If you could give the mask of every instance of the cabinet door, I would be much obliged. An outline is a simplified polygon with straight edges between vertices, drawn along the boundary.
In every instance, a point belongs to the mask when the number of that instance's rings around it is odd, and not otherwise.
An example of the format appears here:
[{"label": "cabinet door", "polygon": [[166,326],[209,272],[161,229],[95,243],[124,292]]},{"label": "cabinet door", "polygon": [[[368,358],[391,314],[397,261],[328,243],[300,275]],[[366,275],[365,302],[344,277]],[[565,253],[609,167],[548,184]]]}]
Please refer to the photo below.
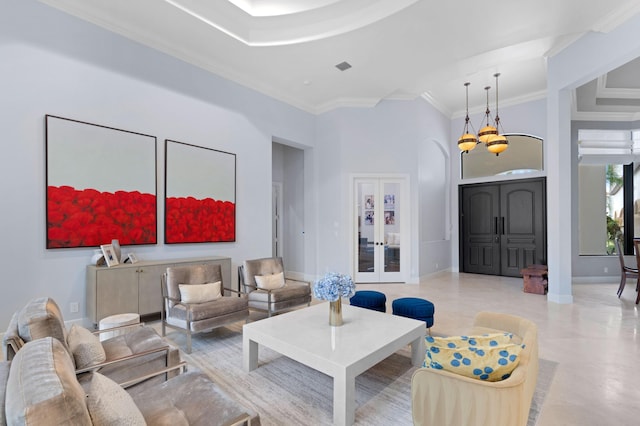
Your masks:
[{"label": "cabinet door", "polygon": [[496,275],[500,274],[500,237],[499,233],[500,203],[499,187],[495,185],[476,185],[462,188],[461,195],[462,200],[461,227],[463,271],[471,273],[491,274]]},{"label": "cabinet door", "polygon": [[140,315],[151,314],[161,312],[162,306],[161,280],[162,274],[166,271],[167,265],[150,265],[148,266],[142,266],[136,269],[138,276],[138,307]]},{"label": "cabinet door", "polygon": [[135,268],[119,268],[117,269],[106,269],[97,271],[96,289],[97,301],[97,322],[105,317],[116,314],[127,313],[134,313],[138,312],[138,275]]}]

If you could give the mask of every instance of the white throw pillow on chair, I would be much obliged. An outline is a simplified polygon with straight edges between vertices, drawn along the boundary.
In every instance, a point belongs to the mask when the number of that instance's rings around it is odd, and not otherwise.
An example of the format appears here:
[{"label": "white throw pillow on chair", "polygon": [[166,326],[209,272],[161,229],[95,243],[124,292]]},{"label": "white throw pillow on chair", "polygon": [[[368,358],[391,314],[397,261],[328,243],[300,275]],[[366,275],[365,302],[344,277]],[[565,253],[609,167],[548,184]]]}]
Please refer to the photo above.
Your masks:
[{"label": "white throw pillow on chair", "polygon": [[179,284],[179,288],[182,302],[187,303],[203,303],[216,300],[222,297],[221,288],[221,280],[213,283],[199,284]]},{"label": "white throw pillow on chair", "polygon": [[285,285],[284,273],[280,271],[280,273],[268,275],[256,275],[255,278],[256,283],[259,289],[268,290],[272,290],[284,287]]}]

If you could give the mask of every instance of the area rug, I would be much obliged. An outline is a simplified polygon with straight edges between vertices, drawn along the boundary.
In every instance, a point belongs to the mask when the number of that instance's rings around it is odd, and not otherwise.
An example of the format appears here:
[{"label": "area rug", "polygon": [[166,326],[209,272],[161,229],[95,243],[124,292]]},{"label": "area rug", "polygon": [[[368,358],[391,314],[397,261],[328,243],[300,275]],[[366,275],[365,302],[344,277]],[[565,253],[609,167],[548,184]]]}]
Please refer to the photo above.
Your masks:
[{"label": "area rug", "polygon": [[[333,378],[261,346],[259,350],[259,368],[247,374],[242,367],[242,322],[194,336],[192,340],[192,354],[181,352],[181,356],[192,367],[203,371],[233,398],[259,414],[262,426],[283,425],[332,425]],[[399,425],[412,425],[410,388],[412,375],[416,368],[411,366],[411,354],[408,346],[381,362],[356,378],[356,425],[378,426]],[[540,359],[538,384],[533,399],[528,426],[534,426],[552,380],[557,363]],[[167,330],[167,340],[181,348],[185,347],[186,338],[183,333]]]}]

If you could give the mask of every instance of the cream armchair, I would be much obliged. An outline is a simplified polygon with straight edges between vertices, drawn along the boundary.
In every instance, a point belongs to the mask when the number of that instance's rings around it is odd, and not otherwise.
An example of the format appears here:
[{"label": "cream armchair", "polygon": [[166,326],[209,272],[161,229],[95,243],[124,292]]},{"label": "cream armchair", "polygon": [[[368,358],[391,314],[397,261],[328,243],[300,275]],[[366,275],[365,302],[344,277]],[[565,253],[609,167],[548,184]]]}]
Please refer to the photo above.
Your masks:
[{"label": "cream armchair", "polygon": [[520,338],[525,346],[520,353],[520,362],[507,379],[495,382],[487,382],[442,370],[427,368],[418,369],[412,376],[412,410],[414,425],[481,426],[526,426],[532,399],[536,385],[538,370],[538,354],[537,327],[533,322],[517,316],[487,312],[480,312],[475,319],[474,326],[468,335],[473,335],[503,331],[512,333]]},{"label": "cream armchair", "polygon": [[309,306],[311,299],[311,288],[309,282],[291,279],[284,276],[284,269],[282,257],[247,260],[238,269],[240,287],[243,292],[247,294],[249,307],[250,309],[267,312],[269,318],[272,314],[285,311],[305,304]]},{"label": "cream armchair", "polygon": [[[191,353],[192,347],[191,336],[195,334],[249,318],[249,311],[246,297],[239,297],[238,291],[224,287],[223,279],[220,265],[203,264],[192,266],[169,267],[162,278],[162,290],[164,300],[162,314],[162,335],[165,336],[167,327],[185,332],[187,337],[186,352]],[[213,296],[210,287],[216,287]]]}]

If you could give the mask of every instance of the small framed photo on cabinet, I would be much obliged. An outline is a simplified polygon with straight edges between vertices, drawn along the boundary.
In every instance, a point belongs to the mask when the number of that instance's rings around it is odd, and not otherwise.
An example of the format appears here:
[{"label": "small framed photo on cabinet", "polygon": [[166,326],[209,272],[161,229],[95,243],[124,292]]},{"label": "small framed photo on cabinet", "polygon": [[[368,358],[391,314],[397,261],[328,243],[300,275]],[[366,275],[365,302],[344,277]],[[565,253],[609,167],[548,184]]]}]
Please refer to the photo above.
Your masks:
[{"label": "small framed photo on cabinet", "polygon": [[107,245],[102,245],[100,246],[106,262],[108,267],[111,267],[119,264],[119,261],[116,255],[114,248],[112,244],[105,244]]},{"label": "small framed photo on cabinet", "polygon": [[129,253],[128,255],[128,259],[130,263],[134,264],[138,262],[139,261],[135,254],[133,253]]}]

